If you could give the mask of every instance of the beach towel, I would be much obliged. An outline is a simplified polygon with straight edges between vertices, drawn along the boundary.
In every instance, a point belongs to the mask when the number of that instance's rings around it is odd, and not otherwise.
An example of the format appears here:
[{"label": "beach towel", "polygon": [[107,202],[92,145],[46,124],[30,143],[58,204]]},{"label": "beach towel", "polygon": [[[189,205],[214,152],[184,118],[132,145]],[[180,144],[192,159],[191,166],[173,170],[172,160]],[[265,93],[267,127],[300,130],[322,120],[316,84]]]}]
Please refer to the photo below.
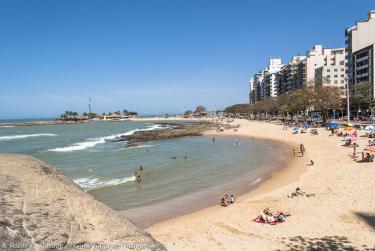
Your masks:
[{"label": "beach towel", "polygon": [[[277,220],[273,222],[269,222],[265,221],[259,216],[258,216],[254,219],[251,221],[263,224],[275,225],[280,223],[284,222],[286,218],[290,216],[290,214],[288,213],[281,212],[280,212],[282,216],[283,214],[284,219],[283,221]],[[278,216],[274,215],[276,216],[272,216],[276,219],[278,219]]]},{"label": "beach towel", "polygon": [[277,221],[273,222],[267,222],[260,218],[262,217],[259,216],[257,217],[252,221],[263,224],[275,225],[279,223],[281,223]]}]

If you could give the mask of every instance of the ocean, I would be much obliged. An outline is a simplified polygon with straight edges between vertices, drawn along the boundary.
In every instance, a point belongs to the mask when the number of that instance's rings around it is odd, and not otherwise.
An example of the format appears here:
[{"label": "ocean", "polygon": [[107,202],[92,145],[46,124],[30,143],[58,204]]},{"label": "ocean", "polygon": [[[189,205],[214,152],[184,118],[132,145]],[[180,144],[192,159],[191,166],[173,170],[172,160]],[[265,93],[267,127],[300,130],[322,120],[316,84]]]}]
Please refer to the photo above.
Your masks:
[{"label": "ocean", "polygon": [[[145,227],[161,220],[189,212],[219,203],[221,198],[225,194],[233,194],[238,195],[250,191],[273,172],[284,165],[291,157],[290,148],[281,143],[265,140],[236,137],[216,137],[214,143],[211,136],[193,137],[188,137],[143,143],[135,147],[127,147],[125,142],[112,142],[121,135],[128,135],[140,130],[158,130],[163,126],[150,122],[119,121],[121,122],[97,122],[63,125],[56,125],[0,127],[0,152],[7,152],[29,154],[52,164],[87,192],[91,194],[98,200],[125,215],[137,223]],[[141,184],[135,182],[135,170],[141,175]],[[143,171],[138,170],[142,165]]]}]

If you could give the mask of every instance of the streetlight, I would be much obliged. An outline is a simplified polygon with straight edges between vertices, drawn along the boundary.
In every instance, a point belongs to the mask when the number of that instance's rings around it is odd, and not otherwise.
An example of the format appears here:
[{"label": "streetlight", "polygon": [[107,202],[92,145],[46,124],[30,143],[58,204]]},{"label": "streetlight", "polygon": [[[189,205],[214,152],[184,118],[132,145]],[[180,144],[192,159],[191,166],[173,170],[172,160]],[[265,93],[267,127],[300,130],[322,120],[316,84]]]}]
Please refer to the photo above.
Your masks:
[{"label": "streetlight", "polygon": [[346,79],[346,83],[347,95],[347,121],[349,125],[350,122],[350,99],[349,97],[350,93],[349,88],[349,84],[348,77],[344,78]]}]

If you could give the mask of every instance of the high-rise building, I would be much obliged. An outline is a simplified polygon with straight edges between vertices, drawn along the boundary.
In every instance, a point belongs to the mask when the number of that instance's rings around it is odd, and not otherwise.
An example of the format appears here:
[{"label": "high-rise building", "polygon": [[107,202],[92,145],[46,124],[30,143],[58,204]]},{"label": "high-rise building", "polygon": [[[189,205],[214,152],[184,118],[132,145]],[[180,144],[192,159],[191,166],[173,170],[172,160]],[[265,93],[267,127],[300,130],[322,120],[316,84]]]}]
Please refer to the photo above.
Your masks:
[{"label": "high-rise building", "polygon": [[276,80],[278,92],[278,95],[289,92],[292,90],[302,87],[306,82],[306,56],[295,56],[284,66],[283,66],[276,76]]},{"label": "high-rise building", "polygon": [[250,90],[249,95],[249,102],[250,104],[254,104],[255,102],[255,97],[254,82],[254,78],[251,78],[249,81],[249,86]]},{"label": "high-rise building", "polygon": [[260,70],[259,72],[254,75],[254,90],[255,102],[259,101],[264,100],[264,93],[263,82],[265,75],[265,70]]},{"label": "high-rise building", "polygon": [[318,86],[330,86],[339,87],[341,90],[343,98],[346,94],[346,83],[347,77],[345,67],[345,48],[338,48],[336,49],[324,49],[324,65],[320,67],[315,69],[315,84]]},{"label": "high-rise building", "polygon": [[277,93],[277,88],[276,75],[282,67],[281,60],[280,58],[272,58],[269,60],[269,64],[267,68],[259,71],[258,73],[254,74],[253,78],[249,81],[249,85],[250,89],[249,97],[250,105],[258,101],[262,101],[268,97],[276,97],[278,92]]},{"label": "high-rise building", "polygon": [[375,98],[375,85],[374,76],[375,68],[374,61],[375,39],[375,10],[368,12],[368,18],[365,20],[357,22],[355,25],[345,30],[346,63],[346,69],[349,79],[349,85],[355,95],[357,93],[367,95],[373,99]]},{"label": "high-rise building", "polygon": [[[276,77],[278,95],[280,95],[305,86],[314,86],[318,83],[320,85],[325,77],[330,78],[332,75],[332,84],[341,87],[340,84],[344,84],[345,76],[344,57],[345,57],[343,48],[333,49],[329,49],[325,48],[321,45],[314,45],[306,54],[306,56],[294,56],[279,72]],[[321,74],[317,77],[316,79],[316,74]],[[332,74],[327,74],[332,72]]]},{"label": "high-rise building", "polygon": [[264,97],[277,97],[277,88],[276,75],[281,69],[283,65],[282,66],[281,59],[279,58],[271,58],[269,61],[269,65],[267,69],[266,70],[264,79],[263,88]]}]

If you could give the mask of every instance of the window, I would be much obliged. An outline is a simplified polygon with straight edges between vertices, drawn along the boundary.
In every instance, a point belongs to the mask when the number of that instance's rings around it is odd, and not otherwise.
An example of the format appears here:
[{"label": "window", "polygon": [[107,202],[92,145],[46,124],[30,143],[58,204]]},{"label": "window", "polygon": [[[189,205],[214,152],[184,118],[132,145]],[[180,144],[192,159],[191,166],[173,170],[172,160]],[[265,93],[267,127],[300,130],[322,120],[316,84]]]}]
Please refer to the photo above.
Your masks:
[{"label": "window", "polygon": [[341,68],[341,71],[345,71],[345,69],[343,68]]},{"label": "window", "polygon": [[327,72],[330,72],[330,69],[327,69]]},{"label": "window", "polygon": [[344,80],[341,80],[341,83],[344,83]]},{"label": "window", "polygon": [[337,75],[334,75],[335,78],[337,78]]},{"label": "window", "polygon": [[341,77],[344,77],[344,74],[341,74]]},{"label": "window", "polygon": [[337,72],[337,69],[334,69],[334,72]]},{"label": "window", "polygon": [[340,65],[344,65],[344,61],[340,61]]},{"label": "window", "polygon": [[339,82],[336,80],[334,80],[334,83],[337,84]]}]

